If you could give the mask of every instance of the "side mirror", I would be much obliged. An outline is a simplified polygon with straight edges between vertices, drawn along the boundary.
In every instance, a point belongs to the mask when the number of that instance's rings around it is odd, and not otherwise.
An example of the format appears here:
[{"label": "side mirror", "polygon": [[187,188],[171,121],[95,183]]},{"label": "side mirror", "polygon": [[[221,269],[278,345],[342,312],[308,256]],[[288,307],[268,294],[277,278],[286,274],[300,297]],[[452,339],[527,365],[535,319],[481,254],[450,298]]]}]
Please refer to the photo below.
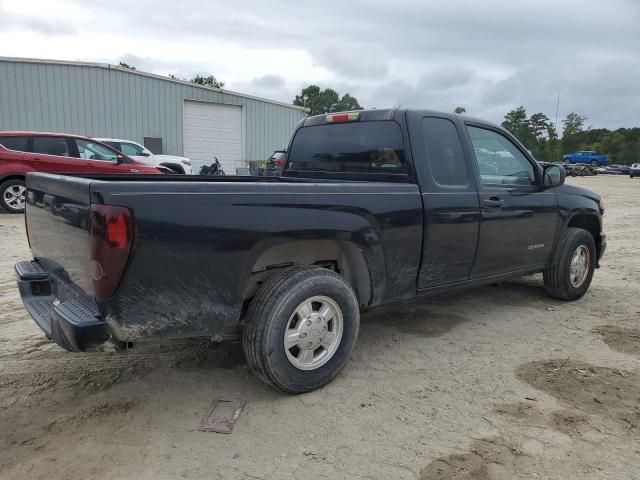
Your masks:
[{"label": "side mirror", "polygon": [[118,154],[116,158],[116,161],[118,164],[125,163],[125,159],[124,155],[120,154]]},{"label": "side mirror", "polygon": [[146,157],[150,157],[151,155],[152,154],[143,151],[143,152],[140,153],[140,156]]},{"label": "side mirror", "polygon": [[549,165],[543,168],[543,185],[548,188],[557,186],[561,185],[565,183],[566,172],[564,168],[557,165]]}]

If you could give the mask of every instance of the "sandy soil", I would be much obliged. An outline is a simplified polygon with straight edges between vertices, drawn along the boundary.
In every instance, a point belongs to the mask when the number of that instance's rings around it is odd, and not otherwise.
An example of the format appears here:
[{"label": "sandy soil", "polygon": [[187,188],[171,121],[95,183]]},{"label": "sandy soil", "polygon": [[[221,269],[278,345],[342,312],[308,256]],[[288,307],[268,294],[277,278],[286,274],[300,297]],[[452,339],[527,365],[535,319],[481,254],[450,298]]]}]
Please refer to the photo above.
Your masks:
[{"label": "sandy soil", "polygon": [[[610,248],[587,296],[574,303],[561,303],[545,296],[539,276],[422,301],[384,307],[363,315],[360,338],[351,362],[331,385],[314,393],[290,397],[271,391],[249,372],[238,343],[216,344],[203,341],[185,341],[137,347],[125,353],[68,354],[46,340],[24,311],[15,286],[12,264],[29,256],[21,217],[2,214],[0,223],[0,478],[164,479],[175,478],[248,479],[328,478],[409,479],[501,479],[524,478],[584,479],[640,479],[640,194],[640,180],[605,176],[569,180],[603,193],[607,204],[605,222]],[[231,435],[199,432],[196,427],[212,401],[220,398],[245,400],[248,404]]]}]

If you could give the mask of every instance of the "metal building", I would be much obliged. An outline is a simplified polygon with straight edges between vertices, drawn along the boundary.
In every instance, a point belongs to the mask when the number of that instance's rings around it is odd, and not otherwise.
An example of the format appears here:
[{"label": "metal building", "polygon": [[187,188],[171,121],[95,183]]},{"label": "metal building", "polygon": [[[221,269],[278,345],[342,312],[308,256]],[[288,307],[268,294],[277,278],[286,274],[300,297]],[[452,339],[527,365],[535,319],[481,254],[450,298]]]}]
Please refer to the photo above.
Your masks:
[{"label": "metal building", "polygon": [[274,150],[285,148],[296,125],[306,114],[301,107],[224,90],[216,89],[113,65],[92,63],[0,57],[0,130],[26,130],[64,132],[96,137],[107,137],[133,140],[143,144],[156,153],[181,155],[191,158],[196,173],[202,164],[209,164],[216,155],[228,174],[234,174],[237,167],[246,166],[246,161],[266,159]]}]

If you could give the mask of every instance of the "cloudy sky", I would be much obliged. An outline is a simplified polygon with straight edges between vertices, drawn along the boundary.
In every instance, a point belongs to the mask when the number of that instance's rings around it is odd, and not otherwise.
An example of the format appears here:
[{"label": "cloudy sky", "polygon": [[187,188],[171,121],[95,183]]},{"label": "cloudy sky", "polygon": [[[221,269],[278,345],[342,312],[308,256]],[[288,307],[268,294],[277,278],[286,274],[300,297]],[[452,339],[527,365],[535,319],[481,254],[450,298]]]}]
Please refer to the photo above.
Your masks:
[{"label": "cloudy sky", "polygon": [[640,0],[467,0],[373,0],[333,1],[237,0],[233,2],[184,0],[0,0],[0,55],[133,64],[140,70],[189,78],[197,74],[213,74],[225,82],[228,89],[289,102],[302,87],[312,83],[355,95],[364,107],[413,106],[449,111],[461,104],[472,115],[500,122],[505,112],[521,104],[531,113],[543,110],[553,121],[558,93],[560,97],[560,118],[573,110],[590,118],[587,124],[600,127],[640,126]]}]

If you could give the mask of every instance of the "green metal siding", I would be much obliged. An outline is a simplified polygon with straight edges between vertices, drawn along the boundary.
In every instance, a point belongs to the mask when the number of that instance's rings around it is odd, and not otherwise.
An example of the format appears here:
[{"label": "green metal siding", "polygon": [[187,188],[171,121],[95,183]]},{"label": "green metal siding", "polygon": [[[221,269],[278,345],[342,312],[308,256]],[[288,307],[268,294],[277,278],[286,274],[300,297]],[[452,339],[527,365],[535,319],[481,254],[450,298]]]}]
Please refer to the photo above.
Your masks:
[{"label": "green metal siding", "polygon": [[108,137],[129,139],[142,143],[144,137],[162,137],[164,153],[183,155],[183,106],[185,100],[192,100],[243,106],[245,160],[264,160],[275,150],[286,147],[296,125],[306,114],[296,107],[243,95],[196,86],[166,78],[106,65],[0,58],[0,130],[56,131],[98,137]]}]

